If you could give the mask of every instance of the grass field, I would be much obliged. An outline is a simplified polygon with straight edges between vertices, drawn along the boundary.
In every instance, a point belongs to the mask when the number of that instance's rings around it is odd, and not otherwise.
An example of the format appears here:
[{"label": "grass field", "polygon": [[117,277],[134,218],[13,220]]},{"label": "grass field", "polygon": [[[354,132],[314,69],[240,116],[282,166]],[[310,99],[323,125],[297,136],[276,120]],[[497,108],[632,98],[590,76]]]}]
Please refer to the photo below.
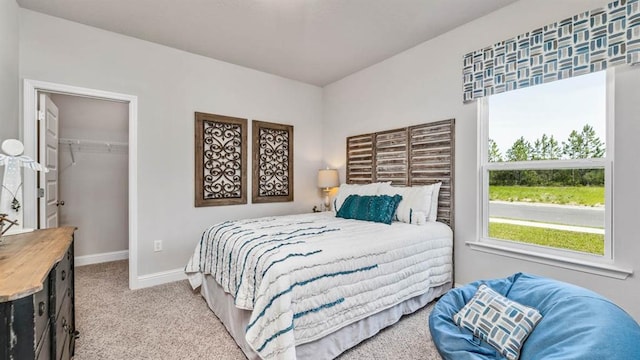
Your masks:
[{"label": "grass field", "polygon": [[566,249],[595,254],[604,255],[604,236],[602,235],[559,230],[508,224],[489,222],[489,236],[493,238],[511,240],[540,245]]},{"label": "grass field", "polygon": [[605,197],[604,194],[604,187],[535,187],[513,186],[490,186],[489,191],[489,196],[490,200],[542,203],[569,205],[596,206],[603,206]]}]

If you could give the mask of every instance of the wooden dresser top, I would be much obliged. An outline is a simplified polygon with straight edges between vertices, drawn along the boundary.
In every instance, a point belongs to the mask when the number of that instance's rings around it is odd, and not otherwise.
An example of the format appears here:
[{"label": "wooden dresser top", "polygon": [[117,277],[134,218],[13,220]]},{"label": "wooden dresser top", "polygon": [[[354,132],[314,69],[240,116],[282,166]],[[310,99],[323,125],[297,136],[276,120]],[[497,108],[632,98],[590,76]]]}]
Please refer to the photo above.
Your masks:
[{"label": "wooden dresser top", "polygon": [[43,282],[55,264],[62,260],[72,241],[72,237],[75,227],[62,227],[49,229],[38,230],[28,233],[7,236],[0,238],[0,302],[12,301],[30,295],[39,291],[43,288]]}]

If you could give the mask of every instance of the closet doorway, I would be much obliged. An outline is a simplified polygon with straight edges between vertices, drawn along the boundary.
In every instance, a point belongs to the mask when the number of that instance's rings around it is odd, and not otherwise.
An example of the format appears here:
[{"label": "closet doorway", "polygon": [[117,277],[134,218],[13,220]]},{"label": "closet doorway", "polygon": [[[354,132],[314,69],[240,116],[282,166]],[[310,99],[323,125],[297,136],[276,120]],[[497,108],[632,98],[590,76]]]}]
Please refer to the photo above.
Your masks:
[{"label": "closet doorway", "polygon": [[[48,92],[38,92],[39,111],[57,112],[57,144],[48,144],[56,139],[46,139],[48,151],[57,152],[56,166],[47,174],[40,174],[41,178],[48,177],[45,181],[47,194],[53,201],[40,201],[38,228],[57,226],[76,226],[74,251],[76,266],[128,259],[128,103]],[[52,125],[41,125],[48,137],[53,137]],[[41,130],[39,149],[44,148]],[[43,152],[39,150],[41,163]],[[57,188],[57,194],[51,194]]]},{"label": "closet doorway", "polygon": [[[24,172],[24,225],[35,228],[70,225],[78,226],[75,236],[76,265],[90,264],[129,258],[129,288],[138,289],[137,268],[137,96],[25,79],[23,89],[24,109],[23,138],[25,154],[41,162],[50,164],[54,176]],[[47,121],[48,116],[56,121]]]}]

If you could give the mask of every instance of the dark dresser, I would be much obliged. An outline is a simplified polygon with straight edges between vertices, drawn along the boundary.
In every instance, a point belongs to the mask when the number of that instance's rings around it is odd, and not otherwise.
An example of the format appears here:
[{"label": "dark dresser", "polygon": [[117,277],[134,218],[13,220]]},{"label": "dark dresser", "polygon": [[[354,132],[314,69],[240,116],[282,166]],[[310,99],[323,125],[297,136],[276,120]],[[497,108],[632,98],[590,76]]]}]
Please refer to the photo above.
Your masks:
[{"label": "dark dresser", "polygon": [[71,359],[74,353],[75,340],[78,334],[75,328],[74,289],[74,256],[73,251],[74,227],[62,227],[9,236],[0,238],[0,360],[64,360]]}]

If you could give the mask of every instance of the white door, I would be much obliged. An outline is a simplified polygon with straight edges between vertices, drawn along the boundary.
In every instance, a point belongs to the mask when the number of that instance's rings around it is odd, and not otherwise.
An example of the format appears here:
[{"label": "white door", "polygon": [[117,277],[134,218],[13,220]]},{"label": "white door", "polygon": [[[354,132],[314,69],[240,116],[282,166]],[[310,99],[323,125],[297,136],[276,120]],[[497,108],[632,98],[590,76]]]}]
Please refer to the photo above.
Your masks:
[{"label": "white door", "polygon": [[57,227],[59,219],[58,207],[65,204],[59,200],[58,193],[58,130],[59,126],[58,109],[47,94],[40,94],[39,99],[38,128],[39,126],[38,147],[38,162],[49,168],[49,172],[39,172],[39,218],[38,220],[39,228],[46,228]]}]

